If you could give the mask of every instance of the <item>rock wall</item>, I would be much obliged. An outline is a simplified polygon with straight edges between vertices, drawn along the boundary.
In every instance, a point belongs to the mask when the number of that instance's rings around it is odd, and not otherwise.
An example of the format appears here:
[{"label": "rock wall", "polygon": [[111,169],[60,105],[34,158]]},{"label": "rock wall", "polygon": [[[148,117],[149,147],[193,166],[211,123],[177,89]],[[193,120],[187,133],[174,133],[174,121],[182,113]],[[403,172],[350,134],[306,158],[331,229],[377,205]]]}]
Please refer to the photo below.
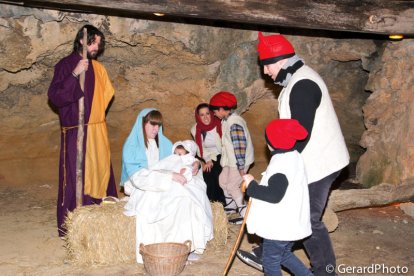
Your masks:
[{"label": "rock wall", "polygon": [[378,59],[373,63],[366,89],[372,92],[363,108],[366,128],[361,140],[361,145],[368,150],[361,157],[357,166],[357,178],[366,186],[372,186],[382,182],[394,184],[399,184],[403,181],[412,178],[414,174],[414,77],[414,43],[412,39],[408,39],[385,44]]},{"label": "rock wall", "polygon": [[[71,52],[74,37],[79,28],[86,23],[94,24],[106,34],[107,46],[104,55],[100,60],[106,67],[116,90],[115,98],[108,111],[107,120],[110,138],[113,165],[116,178],[120,178],[121,153],[123,144],[140,110],[146,107],[156,107],[165,115],[165,134],[173,140],[190,138],[189,130],[194,122],[194,108],[199,102],[207,101],[218,90],[234,91],[239,101],[238,110],[246,120],[252,133],[256,152],[256,165],[252,171],[258,175],[267,163],[267,152],[263,135],[264,128],[269,121],[277,116],[277,96],[281,89],[272,84],[268,77],[263,75],[257,61],[256,45],[257,32],[232,28],[193,25],[87,14],[67,13],[49,10],[35,9],[0,4],[0,124],[1,130],[0,143],[2,147],[0,154],[0,181],[18,185],[33,183],[46,183],[57,185],[60,128],[57,114],[47,100],[47,90],[53,75],[53,66],[63,57]],[[317,70],[327,82],[353,161],[356,162],[363,151],[358,143],[365,128],[363,122],[362,107],[369,95],[364,89],[369,76],[367,67],[377,59],[379,49],[372,40],[347,38],[337,39],[310,35],[287,36],[295,47],[298,54],[308,64]],[[360,165],[362,171],[367,169]]]}]

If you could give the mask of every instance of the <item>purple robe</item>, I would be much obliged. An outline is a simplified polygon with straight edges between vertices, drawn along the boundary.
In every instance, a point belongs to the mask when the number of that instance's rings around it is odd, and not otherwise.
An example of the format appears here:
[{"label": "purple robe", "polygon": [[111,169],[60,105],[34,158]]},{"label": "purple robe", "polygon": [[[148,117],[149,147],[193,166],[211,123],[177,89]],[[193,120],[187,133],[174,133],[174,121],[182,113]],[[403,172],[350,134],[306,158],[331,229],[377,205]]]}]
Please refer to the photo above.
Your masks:
[{"label": "purple robe", "polygon": [[[61,127],[74,127],[66,130],[66,135],[62,130],[59,170],[59,187],[57,203],[57,220],[59,236],[64,236],[66,231],[63,224],[68,211],[73,211],[76,207],[76,162],[77,148],[76,144],[77,138],[78,112],[79,112],[78,101],[84,95],[84,122],[87,123],[90,115],[94,92],[95,82],[95,76],[91,60],[85,75],[85,94],[81,89],[79,80],[72,75],[72,72],[82,57],[77,53],[73,52],[72,54],[62,59],[56,64],[55,69],[54,76],[48,91],[48,96],[51,103],[58,108]],[[107,196],[113,196],[117,197],[117,190],[111,164],[110,169],[110,176],[107,191]],[[97,199],[83,193],[82,205],[100,204],[101,199]],[[85,173],[85,163],[86,141],[88,127],[84,126],[83,160],[83,173]],[[64,178],[66,178],[66,182],[64,185]]]}]

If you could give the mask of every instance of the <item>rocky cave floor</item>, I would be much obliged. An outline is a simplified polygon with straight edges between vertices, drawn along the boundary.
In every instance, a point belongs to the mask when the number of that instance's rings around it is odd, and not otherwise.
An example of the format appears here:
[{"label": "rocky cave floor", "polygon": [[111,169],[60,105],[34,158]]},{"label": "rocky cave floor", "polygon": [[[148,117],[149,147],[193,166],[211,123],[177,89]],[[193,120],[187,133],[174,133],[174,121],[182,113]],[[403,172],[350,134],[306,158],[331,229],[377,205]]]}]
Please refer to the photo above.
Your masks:
[{"label": "rocky cave floor", "polygon": [[[55,226],[55,207],[57,188],[53,185],[32,183],[25,186],[14,186],[0,181],[0,275],[147,275],[142,265],[135,264],[89,267],[79,267],[65,261],[66,254],[63,241],[57,237],[57,232]],[[339,226],[331,235],[337,257],[337,263],[340,275],[405,275],[403,273],[394,273],[399,269],[407,275],[414,275],[414,219],[401,211],[399,206],[391,206],[350,210],[337,213],[339,220]],[[237,236],[240,226],[231,225],[229,231],[229,237],[227,245],[217,250],[207,249],[201,260],[187,265],[181,275],[221,275],[223,269]],[[229,275],[263,275],[258,271],[245,265],[236,258],[231,268]],[[252,247],[251,239],[246,236],[241,245],[242,249],[248,250]],[[295,251],[305,263],[308,260],[301,249]],[[370,269],[379,268],[385,271],[378,270],[374,273],[370,273]],[[366,274],[360,270],[365,269]]]}]

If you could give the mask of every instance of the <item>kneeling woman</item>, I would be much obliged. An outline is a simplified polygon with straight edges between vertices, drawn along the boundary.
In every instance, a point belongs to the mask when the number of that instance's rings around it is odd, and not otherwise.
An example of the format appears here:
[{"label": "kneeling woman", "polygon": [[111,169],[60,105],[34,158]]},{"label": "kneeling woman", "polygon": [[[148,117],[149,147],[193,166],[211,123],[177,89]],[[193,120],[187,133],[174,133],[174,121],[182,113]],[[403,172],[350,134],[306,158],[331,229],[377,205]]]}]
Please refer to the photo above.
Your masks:
[{"label": "kneeling woman", "polygon": [[[198,254],[202,254],[208,241],[212,239],[213,235],[212,219],[210,205],[199,204],[206,201],[205,192],[198,193],[205,198],[195,198],[186,186],[187,180],[181,173],[157,169],[159,161],[172,154],[172,143],[162,133],[162,116],[159,111],[152,109],[144,109],[139,115],[133,128],[124,145],[123,152],[121,186],[124,186],[124,192],[131,197],[125,207],[125,214],[129,216],[136,216],[136,230],[137,262],[142,264],[142,257],[139,253],[139,243],[148,244],[162,242],[183,242],[187,240],[192,240],[192,250]],[[199,167],[198,163],[193,166]]]}]

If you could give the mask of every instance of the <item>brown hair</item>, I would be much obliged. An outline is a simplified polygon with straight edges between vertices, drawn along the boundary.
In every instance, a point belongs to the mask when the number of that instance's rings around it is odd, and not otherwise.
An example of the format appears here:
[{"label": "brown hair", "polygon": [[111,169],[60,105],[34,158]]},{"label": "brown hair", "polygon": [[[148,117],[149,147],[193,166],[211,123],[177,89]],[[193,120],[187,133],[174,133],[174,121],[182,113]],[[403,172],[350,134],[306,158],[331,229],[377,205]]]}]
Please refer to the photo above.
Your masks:
[{"label": "brown hair", "polygon": [[[148,122],[149,123],[153,125],[159,125],[161,128],[163,121],[162,114],[157,110],[152,110],[143,117],[142,122],[143,132],[145,144],[146,148],[148,148],[148,141],[145,130],[145,126]],[[159,147],[158,134],[155,138],[157,145],[157,147]]]},{"label": "brown hair", "polygon": [[105,47],[105,37],[103,33],[98,29],[95,27],[91,25],[84,25],[78,32],[74,41],[73,51],[77,53],[81,53],[83,48],[83,46],[80,42],[83,38],[83,29],[86,28],[87,30],[87,45],[91,45],[96,40],[96,36],[102,37],[99,45],[98,46],[98,53],[96,57],[100,56],[104,51]]}]

